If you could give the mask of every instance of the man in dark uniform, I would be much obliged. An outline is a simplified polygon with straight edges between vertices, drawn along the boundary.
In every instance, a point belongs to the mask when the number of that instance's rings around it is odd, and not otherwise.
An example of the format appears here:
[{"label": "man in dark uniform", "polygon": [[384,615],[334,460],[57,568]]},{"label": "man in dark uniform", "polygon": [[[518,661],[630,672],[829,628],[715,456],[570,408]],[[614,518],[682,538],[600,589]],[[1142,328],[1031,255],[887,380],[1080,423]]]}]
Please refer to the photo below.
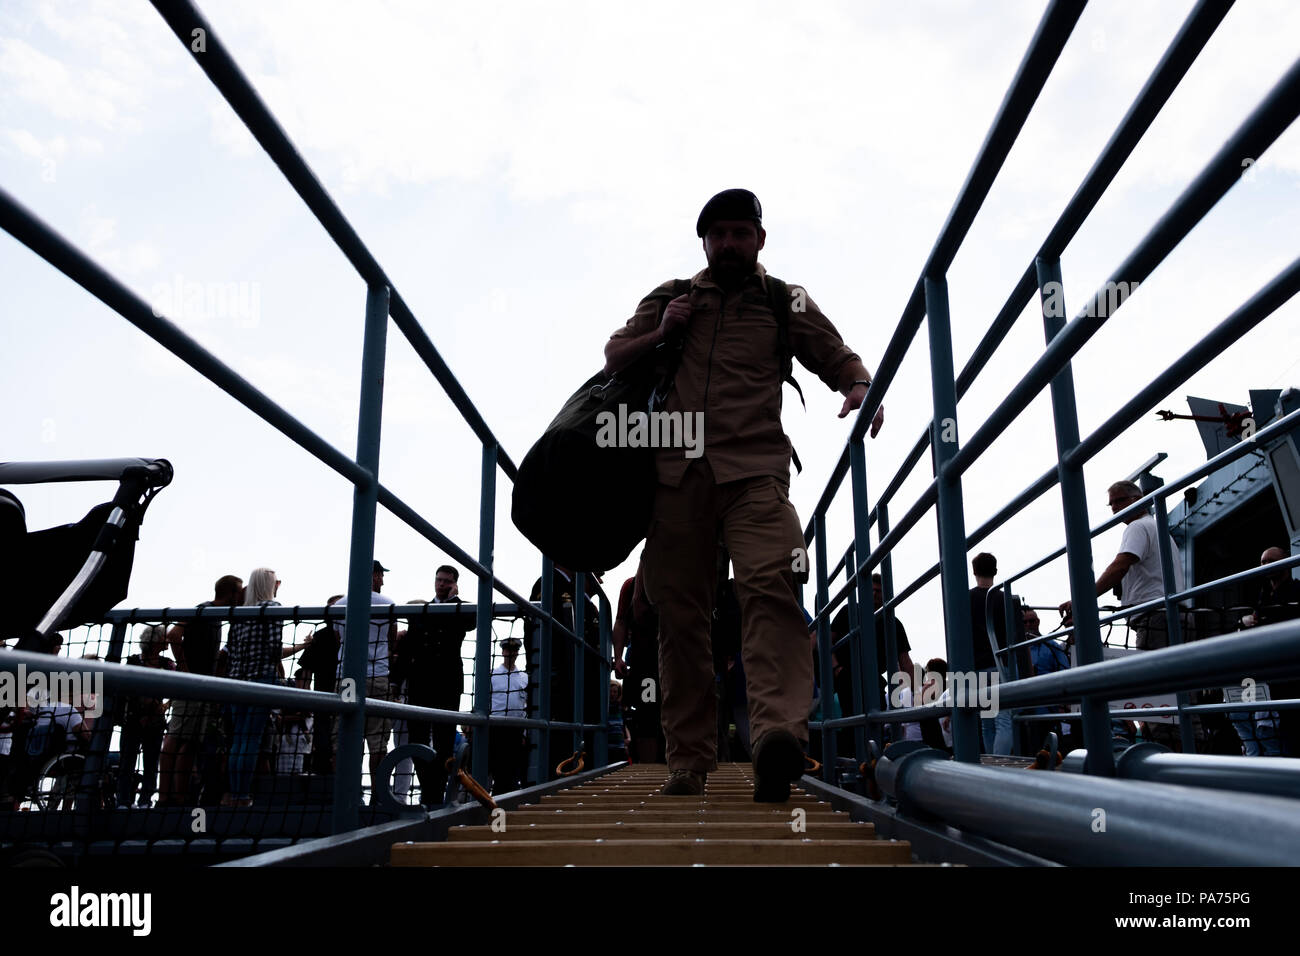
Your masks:
[{"label": "man in dark uniform", "polygon": [[[445,564],[436,570],[434,604],[454,604],[459,606],[454,614],[430,614],[412,618],[399,647],[407,679],[407,695],[409,704],[460,712],[464,680],[462,649],[466,634],[476,628],[476,615],[460,609],[462,602],[457,593],[458,569]],[[438,756],[432,763],[416,761],[416,770],[420,782],[422,803],[429,806],[440,804],[446,788],[445,761],[453,755],[455,728],[454,723],[432,723],[413,720],[409,722],[409,743],[431,744]]]},{"label": "man in dark uniform", "polygon": [[[669,282],[642,300],[632,318],[605,344],[606,373],[618,372],[662,342],[682,338],[681,360],[663,411],[704,420],[704,442],[685,449],[660,447],[656,453],[657,491],[645,551],[646,592],[660,614],[661,709],[670,775],[663,792],[682,795],[702,794],[707,773],[716,767],[717,725],[710,629],[715,594],[714,561],[719,532],[732,559],[744,628],[743,663],[746,677],[758,802],[785,802],[791,783],[802,775],[813,680],[807,632],[797,596],[792,552],[803,547],[802,528],[788,496],[791,445],[780,424],[781,392],[786,370],[782,346],[825,383],[845,396],[841,418],[861,406],[871,381],[866,368],[802,288],[791,286],[785,337],[781,332],[785,303],[773,303],[771,283],[756,257],[765,244],[761,205],[751,191],[731,188],[713,197],[704,207],[695,227],[709,266],[691,279],[689,291],[660,308]],[[884,420],[880,413],[872,424],[873,437]]]}]

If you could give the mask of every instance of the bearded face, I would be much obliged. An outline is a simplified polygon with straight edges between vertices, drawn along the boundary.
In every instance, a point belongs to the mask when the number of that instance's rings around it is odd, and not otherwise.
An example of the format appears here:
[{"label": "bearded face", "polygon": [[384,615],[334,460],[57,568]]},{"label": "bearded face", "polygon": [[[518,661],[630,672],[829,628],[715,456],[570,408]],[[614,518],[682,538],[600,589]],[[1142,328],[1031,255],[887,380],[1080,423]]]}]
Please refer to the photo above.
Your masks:
[{"label": "bearded face", "polygon": [[757,265],[757,255],[765,243],[765,231],[758,227],[751,220],[721,220],[710,225],[703,239],[704,249],[713,280],[725,288],[737,288],[746,277],[755,272]]}]

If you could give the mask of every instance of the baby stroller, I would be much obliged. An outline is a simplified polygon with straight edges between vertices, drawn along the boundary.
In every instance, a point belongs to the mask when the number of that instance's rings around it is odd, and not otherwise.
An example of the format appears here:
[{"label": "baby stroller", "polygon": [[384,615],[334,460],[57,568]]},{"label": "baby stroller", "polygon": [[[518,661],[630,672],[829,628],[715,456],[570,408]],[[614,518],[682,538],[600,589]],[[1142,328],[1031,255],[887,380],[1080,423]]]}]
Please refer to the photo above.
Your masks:
[{"label": "baby stroller", "polygon": [[52,650],[57,631],[93,621],[126,597],[138,531],[150,500],[173,479],[173,469],[169,461],[128,458],[87,461],[0,463],[0,485],[99,480],[115,480],[120,484],[113,500],[93,508],[80,522],[39,531],[27,531],[24,507],[16,496],[0,487],[0,639],[18,638],[18,650],[45,652]]},{"label": "baby stroller", "polygon": [[[126,597],[138,531],[150,499],[171,481],[174,471],[167,460],[128,459],[0,464],[0,486],[68,481],[117,480],[117,493],[111,501],[95,507],[78,523],[28,532],[24,507],[14,494],[0,487],[0,640],[18,639],[16,650],[43,653],[56,652],[59,641],[58,631],[94,621]],[[42,733],[49,730],[55,714],[10,707],[0,718],[14,736],[10,770],[0,782],[0,805],[10,797],[22,800],[30,795],[39,810],[70,804],[72,781],[79,779],[86,759],[82,752],[44,746]],[[10,653],[0,653],[0,669],[15,670]],[[37,739],[28,746],[28,735],[35,730]],[[62,731],[51,736],[62,740]]]}]

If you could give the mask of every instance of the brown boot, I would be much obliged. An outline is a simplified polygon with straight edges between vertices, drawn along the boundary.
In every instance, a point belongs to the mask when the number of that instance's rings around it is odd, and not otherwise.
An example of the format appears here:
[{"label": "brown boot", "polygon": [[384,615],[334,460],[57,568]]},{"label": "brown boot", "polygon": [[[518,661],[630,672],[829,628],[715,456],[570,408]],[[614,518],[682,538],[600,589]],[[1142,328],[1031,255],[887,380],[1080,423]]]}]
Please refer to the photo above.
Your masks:
[{"label": "brown boot", "polygon": [[694,796],[703,796],[707,775],[687,770],[675,770],[670,773],[668,780],[662,788],[661,793],[665,795]]}]

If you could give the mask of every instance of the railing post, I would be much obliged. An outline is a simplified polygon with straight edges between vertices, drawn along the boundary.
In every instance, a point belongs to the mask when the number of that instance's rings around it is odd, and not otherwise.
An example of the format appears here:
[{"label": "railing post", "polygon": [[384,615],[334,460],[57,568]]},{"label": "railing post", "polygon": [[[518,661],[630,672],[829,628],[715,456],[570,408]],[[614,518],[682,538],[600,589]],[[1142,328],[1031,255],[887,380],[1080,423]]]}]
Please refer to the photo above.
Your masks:
[{"label": "railing post", "polygon": [[[842,710],[855,716],[865,713],[865,697],[863,669],[864,655],[861,640],[861,634],[856,621],[857,615],[853,593],[850,592],[846,601],[847,612],[845,616],[848,622],[849,634],[849,671],[851,679],[851,709],[845,707],[845,702],[841,701]],[[868,728],[863,725],[853,727],[854,756],[859,766],[867,760],[866,743]],[[851,546],[846,557],[846,575],[852,574],[856,563],[857,546]]]},{"label": "railing post", "polygon": [[[573,571],[574,598],[573,617],[573,630],[578,639],[574,647],[573,687],[573,721],[578,724],[582,724],[585,704],[584,683],[586,660],[585,611],[586,607],[585,580],[585,572]],[[574,731],[574,751],[582,751],[584,738],[584,730],[580,728]]]},{"label": "railing post", "polygon": [[[870,574],[859,575],[856,592],[856,609],[851,609],[850,627],[854,625],[852,618],[856,613],[858,657],[857,672],[862,689],[865,711],[886,709],[886,702],[881,698],[879,664],[880,654],[877,637],[874,593]],[[865,512],[867,499],[865,453],[862,441],[850,447],[850,472],[855,513],[855,570],[871,552],[869,529],[869,513],[859,516],[857,502],[861,500]],[[864,749],[859,763],[867,761],[866,738],[875,741],[878,753],[884,750],[884,724],[874,723],[865,725]],[[878,539],[883,539],[888,529],[887,501],[882,500],[878,505]]]},{"label": "railing post", "polygon": [[611,609],[607,597],[602,593],[599,598],[599,635],[600,655],[598,667],[602,678],[600,682],[600,713],[599,717],[600,729],[596,731],[595,744],[595,764],[602,767],[609,764],[608,732],[609,720],[609,689],[610,683],[609,664],[612,654],[612,640],[610,630]]},{"label": "railing post", "polygon": [[486,442],[482,447],[481,473],[479,553],[478,560],[488,574],[479,577],[477,595],[474,712],[489,717],[489,724],[480,726],[482,733],[476,734],[471,760],[473,777],[485,786],[489,776],[489,749],[492,676],[492,614],[496,476],[498,464],[498,445]]},{"label": "railing post", "polygon": [[[1005,631],[1008,646],[1017,642],[1020,629],[1017,625],[1017,617],[1023,623],[1023,616],[1020,612],[1017,598],[1012,593],[1008,582],[1002,586]],[[1012,745],[1014,754],[1036,753],[1037,748],[1027,749],[1025,745],[1025,738],[1033,729],[1033,725],[1015,721],[1013,713],[1012,728]],[[1032,671],[1026,675],[1020,675],[1018,661],[1019,651],[1008,652],[1008,671],[1012,681],[1018,680],[1021,676],[1030,677],[1034,676]]]},{"label": "railing post", "polygon": [[548,726],[538,732],[538,749],[537,758],[538,774],[536,782],[540,784],[551,779],[551,732],[549,722],[553,719],[551,700],[551,680],[553,629],[550,617],[554,612],[554,565],[549,557],[543,555],[541,583],[541,599],[542,609],[548,617],[543,619],[538,630],[537,705],[537,717],[548,722]]},{"label": "railing post", "polygon": [[[963,500],[960,476],[951,480],[945,474],[945,466],[958,452],[955,385],[946,279],[926,276],[924,284],[930,352],[933,413],[931,440],[937,484],[937,510],[943,603],[947,635],[947,649],[950,672],[969,673],[973,667],[973,646],[966,559]],[[979,762],[980,731],[978,710],[968,706],[954,709],[952,720],[954,755],[959,762]]]},{"label": "railing post", "polygon": [[[820,700],[822,746],[821,750],[823,778],[827,783],[834,783],[836,750],[835,743],[836,730],[825,728],[825,722],[833,718],[830,703],[834,694],[833,672],[831,658],[830,620],[825,616],[818,618],[817,630]],[[815,611],[819,615],[829,602],[827,554],[825,516],[817,511],[814,515],[814,544],[817,570],[816,575]]]},{"label": "railing post", "polygon": [[[1163,496],[1158,496],[1154,502],[1165,602],[1166,624],[1169,646],[1176,646],[1182,644],[1181,619],[1178,603],[1170,597],[1178,591],[1174,571],[1166,502]],[[1185,708],[1191,704],[1190,693],[1182,691],[1177,693],[1178,718],[1183,753],[1192,754],[1196,752],[1192,715],[1185,712]],[[1163,481],[1156,479],[1162,486]]]},{"label": "railing post", "polygon": [[[1053,379],[1050,385],[1058,459],[1058,470],[1065,529],[1072,615],[1078,663],[1084,665],[1101,662],[1102,658],[1099,617],[1092,563],[1091,534],[1087,513],[1085,484],[1081,467],[1067,465],[1065,455],[1080,443],[1072,366],[1068,363]],[[1108,700],[1091,696],[1081,701],[1082,728],[1087,755],[1084,771],[1103,776],[1115,776],[1115,768]],[[1036,265],[1046,340],[1049,345],[1065,327],[1065,304],[1059,259],[1036,258]]]},{"label": "railing post", "polygon": [[[354,695],[356,706],[341,712],[335,770],[332,830],[335,834],[358,828],[362,773],[362,738],[364,726],[374,549],[374,542],[389,293],[387,286],[368,286],[363,347],[356,462],[368,475],[354,487],[354,496],[343,652],[344,684],[339,688],[343,696]],[[372,779],[372,801],[378,783]]]},{"label": "railing post", "polygon": [[[894,675],[899,672],[897,637],[897,619],[893,607],[886,607],[894,596],[892,572],[892,555],[888,553],[882,559],[880,567],[881,581],[881,621],[884,640],[884,648],[887,674],[886,691],[882,705],[886,710],[895,709],[889,697],[890,684]],[[890,727],[893,740],[901,740],[902,725],[894,722]],[[913,688],[913,699],[914,705],[919,698],[919,688]],[[881,514],[887,516],[887,510],[882,503]],[[873,667],[878,667],[878,658],[871,663]]]}]

